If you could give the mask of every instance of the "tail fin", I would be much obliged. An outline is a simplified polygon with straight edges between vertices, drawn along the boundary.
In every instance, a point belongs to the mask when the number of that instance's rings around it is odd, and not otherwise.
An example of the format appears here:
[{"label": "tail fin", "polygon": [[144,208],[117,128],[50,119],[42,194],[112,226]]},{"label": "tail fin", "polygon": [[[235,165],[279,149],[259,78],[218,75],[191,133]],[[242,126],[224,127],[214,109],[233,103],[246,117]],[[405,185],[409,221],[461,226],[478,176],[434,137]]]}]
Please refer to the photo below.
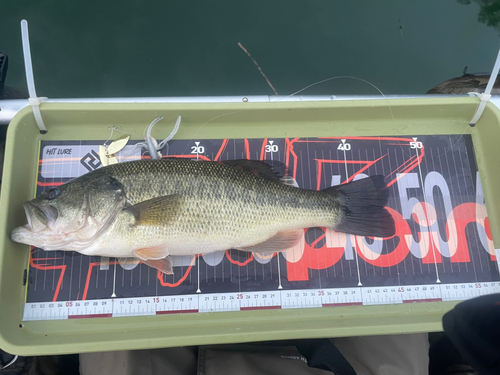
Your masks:
[{"label": "tail fin", "polygon": [[395,233],[395,224],[394,220],[388,211],[384,208],[388,202],[389,194],[383,175],[376,175],[342,185],[332,187],[324,190],[325,192],[334,194],[341,205],[341,209],[342,215],[338,223],[333,229],[338,231],[361,236],[380,237],[392,237]]}]

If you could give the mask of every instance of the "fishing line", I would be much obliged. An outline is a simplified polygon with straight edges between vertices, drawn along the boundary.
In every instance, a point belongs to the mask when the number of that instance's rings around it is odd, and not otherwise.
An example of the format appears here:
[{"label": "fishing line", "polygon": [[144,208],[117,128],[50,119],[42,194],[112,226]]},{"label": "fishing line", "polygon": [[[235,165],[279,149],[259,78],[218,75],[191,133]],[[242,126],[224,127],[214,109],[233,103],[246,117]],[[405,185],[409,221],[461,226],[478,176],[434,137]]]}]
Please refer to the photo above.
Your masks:
[{"label": "fishing line", "polygon": [[113,131],[116,129],[115,126],[110,126],[112,127],[108,127],[108,130],[111,130],[111,133],[109,137],[103,144],[103,146],[106,146],[109,141],[110,141],[113,136]]},{"label": "fishing line", "polygon": [[[248,110],[241,110],[239,111],[235,111],[231,112],[216,116],[212,118],[211,118],[200,126],[198,130],[200,130],[207,124],[219,118],[231,115],[245,112],[250,111]],[[190,143],[196,138],[191,138],[188,142],[185,148],[182,153],[183,154],[184,154],[189,146],[189,142]]]},{"label": "fishing line", "polygon": [[109,137],[103,144],[105,147],[106,145],[106,143],[110,141],[113,135],[114,130],[115,131],[132,136],[137,137],[137,134],[124,131],[119,129],[119,127],[115,125],[108,127],[108,130],[111,130],[111,133]]},{"label": "fishing line", "polygon": [[[124,156],[129,156],[139,147],[147,149],[140,154],[145,155],[147,151],[154,160],[154,154],[166,145],[167,149],[166,155],[168,156],[168,142],[174,137],[178,130],[181,122],[182,117],[178,116],[177,120],[171,133],[162,141],[158,144],[155,138],[151,136],[152,129],[158,122],[164,119],[164,117],[158,117],[153,120],[143,131],[143,137],[144,141],[138,142],[126,153],[122,152],[121,155]],[[110,141],[113,135],[114,130],[136,137],[138,136],[134,133],[134,134],[120,130],[115,126],[108,128],[111,130],[111,134],[107,141],[103,145],[106,146],[106,143]]]},{"label": "fishing line", "polygon": [[[307,86],[291,94],[284,97],[285,98],[275,100],[274,102],[281,102],[286,101],[287,98],[292,97],[305,90],[309,88],[325,82],[337,79],[352,79],[360,81],[365,83],[369,85],[375,89],[385,98],[387,97],[383,93],[378,87],[366,80],[357,77],[349,76],[334,76],[314,83]],[[202,124],[198,129],[198,131],[202,129],[205,125],[219,118],[250,111],[250,109],[246,109],[244,110],[240,110],[222,114],[209,119],[209,120]],[[395,120],[390,104],[388,103],[387,105],[391,114],[392,119]],[[187,145],[182,153],[185,153],[188,147]],[[190,138],[189,142],[193,141],[196,138]]]},{"label": "fishing line", "polygon": [[[439,158],[449,153],[459,141],[461,141],[463,137],[466,133],[466,130],[470,129],[470,123],[467,121],[463,130],[455,142],[451,144],[451,146],[441,154],[439,154],[431,159],[434,160]],[[481,105],[481,101],[477,104],[476,108],[473,113],[476,114],[479,109]],[[479,97],[478,93],[472,92],[468,95],[473,94]],[[467,67],[465,67],[464,71],[464,75],[466,73]]]},{"label": "fishing line", "polygon": [[[329,78],[323,80],[312,84],[294,93],[289,96],[290,97],[318,84],[319,84],[336,79],[345,78],[357,80],[365,83],[369,85],[378,91],[382,97],[387,98],[381,90],[375,85],[368,81],[361,78],[356,77],[352,76],[338,76]],[[461,140],[466,133],[466,131],[469,127],[469,123],[467,121],[463,130],[460,134],[456,141],[452,144],[448,148],[445,152],[434,157],[433,160],[441,157],[453,150],[454,146]],[[387,105],[391,114],[392,121],[396,121],[391,106],[388,102]],[[402,151],[405,156],[412,157],[411,153],[406,153],[406,152],[402,145],[399,145]],[[480,104],[478,104],[475,111],[479,108]]]},{"label": "fishing line", "polygon": [[[308,89],[327,82],[339,79],[349,79],[359,81],[370,86],[378,92],[384,99],[389,100],[385,94],[374,84],[365,79],[353,76],[334,76],[316,82],[306,86],[295,92],[280,99],[275,100],[274,102],[282,102],[291,97],[295,96]],[[146,147],[153,126],[163,118],[156,118],[143,132],[143,137],[146,141],[137,143],[130,152],[131,153],[138,147]],[[242,110],[234,111],[215,116],[211,118],[198,127],[197,133],[211,122],[224,117],[250,111],[250,109],[246,109]],[[453,144],[447,147],[446,151],[434,157],[434,159],[440,158],[454,149],[455,145],[461,141],[468,128],[468,123],[466,123],[463,130]],[[170,135],[166,139],[159,143],[157,149],[162,149],[166,144],[167,150],[166,154],[168,155],[168,143],[174,136],[178,130],[180,123],[180,115]],[[113,132],[115,130],[127,134],[137,136],[134,134],[122,131],[115,127],[111,127],[112,132],[105,144],[112,138]],[[391,116],[392,121],[396,121],[392,107],[388,101],[387,106]],[[411,153],[408,152],[403,145],[399,145],[400,148],[405,156],[412,157]],[[196,139],[196,133],[188,142],[182,153],[184,154],[193,140]]]},{"label": "fishing line", "polygon": [[[290,95],[291,96],[296,95],[301,92],[309,88],[322,83],[336,79],[344,78],[357,80],[365,83],[369,85],[375,89],[379,92],[381,96],[387,99],[386,95],[375,85],[368,81],[361,78],[356,77],[352,76],[338,76],[329,78],[323,80],[312,84]],[[468,121],[463,130],[460,134],[459,138],[443,153],[433,158],[434,159],[438,158],[445,155],[445,154],[450,152],[454,147],[462,138],[469,126]],[[391,105],[387,103],[388,108],[391,114],[392,121],[396,121],[396,118],[394,116]],[[404,155],[408,157],[412,157],[411,153],[406,153],[405,148],[401,145],[399,145]],[[479,107],[479,103],[477,107]]]},{"label": "fishing line", "polygon": [[454,143],[451,144],[448,149],[447,149],[442,153],[430,159],[433,160],[438,159],[443,156],[447,154],[454,149],[455,145],[459,143],[463,138],[463,137],[466,133],[466,130],[470,127],[468,123],[467,122],[464,129],[460,134],[459,132],[459,136]]},{"label": "fishing line", "polygon": [[[365,83],[369,85],[378,91],[384,98],[386,97],[380,89],[375,85],[368,81],[361,78],[356,77],[352,76],[335,76],[333,77],[327,78],[309,85],[289,95],[288,97],[291,97],[298,94],[303,91],[304,91],[309,88],[317,85],[323,83],[333,80],[338,79],[352,79],[360,81]],[[389,104],[389,109],[391,109],[391,116],[392,114],[392,110]]]}]

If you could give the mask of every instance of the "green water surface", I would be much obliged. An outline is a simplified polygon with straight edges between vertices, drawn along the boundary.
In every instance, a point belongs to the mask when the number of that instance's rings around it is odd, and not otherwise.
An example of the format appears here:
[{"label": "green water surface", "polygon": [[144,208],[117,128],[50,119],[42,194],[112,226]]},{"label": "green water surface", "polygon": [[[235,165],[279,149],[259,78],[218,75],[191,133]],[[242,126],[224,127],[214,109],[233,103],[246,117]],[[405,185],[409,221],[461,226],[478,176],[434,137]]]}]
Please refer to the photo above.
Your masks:
[{"label": "green water surface", "polygon": [[[7,86],[25,90],[24,66],[22,60],[20,22],[23,18],[29,21],[33,62],[38,95],[54,98],[83,97],[219,95],[274,94],[253,63],[236,43],[241,42],[257,61],[279,94],[290,94],[310,84],[334,76],[354,76],[371,82],[386,94],[423,94],[438,83],[461,75],[464,67],[470,72],[490,72],[500,45],[498,30],[478,21],[480,6],[474,1],[467,5],[468,0],[378,0],[341,1],[325,0],[304,1],[292,0],[215,1],[198,0],[182,1],[143,1],[133,0],[113,1],[51,0],[25,1],[1,0],[0,5],[0,50],[9,54],[10,64],[7,80]],[[354,80],[340,79],[327,82],[302,92],[306,94],[378,94],[370,85]]]}]

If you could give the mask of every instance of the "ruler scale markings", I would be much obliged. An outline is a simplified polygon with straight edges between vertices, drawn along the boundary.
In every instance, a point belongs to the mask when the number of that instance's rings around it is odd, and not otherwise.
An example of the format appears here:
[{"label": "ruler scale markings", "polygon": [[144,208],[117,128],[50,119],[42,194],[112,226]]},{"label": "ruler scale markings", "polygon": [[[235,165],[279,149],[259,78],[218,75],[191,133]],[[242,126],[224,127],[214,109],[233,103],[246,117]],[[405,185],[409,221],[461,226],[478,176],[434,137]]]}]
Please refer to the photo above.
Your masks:
[{"label": "ruler scale markings", "polygon": [[[328,163],[330,166],[330,174],[332,180],[334,175],[333,170],[333,163]],[[333,277],[334,279],[336,276],[336,265],[335,263],[332,267]],[[331,148],[329,148],[329,160],[332,160]],[[326,187],[333,186],[333,183],[331,183]],[[342,262],[342,256],[339,261],[341,264]],[[332,257],[333,255],[334,250],[332,247]],[[328,276],[328,269],[327,271],[327,278]]]},{"label": "ruler scale markings", "polygon": [[[482,246],[478,237],[476,230],[473,231],[474,235],[473,234],[476,244],[476,248],[480,250]],[[474,254],[471,254],[471,259],[473,271],[474,271],[475,279],[477,282],[477,274],[476,269],[474,265]],[[475,193],[474,189],[472,185],[472,193],[468,195],[468,189],[466,192],[466,196],[476,196],[476,191]],[[467,182],[465,174],[463,177],[464,179],[464,183],[466,190],[467,188]],[[460,162],[462,170],[464,170],[464,165],[462,159],[463,158],[460,158]],[[469,170],[473,170],[470,167],[469,159],[467,157],[467,161],[469,165]],[[468,267],[466,262],[465,265],[467,271]],[[464,196],[462,200],[466,200]],[[470,215],[473,215],[472,211]],[[474,176],[473,179],[474,181]],[[484,249],[487,250],[489,249]]]},{"label": "ruler scale markings", "polygon": [[[38,280],[38,268],[39,267],[35,268],[35,280]],[[30,247],[30,258],[34,257],[33,256],[33,250],[35,250]],[[39,283],[35,282],[34,285],[34,292],[38,291],[37,290],[37,284]],[[34,259],[33,261],[35,261]]]},{"label": "ruler scale markings", "polygon": [[[496,261],[497,270],[500,274],[500,251],[499,249],[495,249],[496,258],[497,262]],[[472,152],[472,155],[474,160],[474,164],[477,165],[477,161],[476,156],[474,152]],[[482,183],[481,182],[479,179],[478,181],[479,173],[480,172],[476,171],[476,178],[475,178],[478,183]],[[470,165],[469,159],[466,160],[468,160],[469,170],[473,171]],[[482,200],[485,204],[484,199],[484,192],[482,195]],[[476,184],[476,188],[477,190],[477,186]]]},{"label": "ruler scale markings", "polygon": [[[410,258],[410,262],[412,267],[412,273],[413,277],[416,273],[415,272],[415,267],[413,258]],[[398,161],[398,153],[395,149],[394,153],[395,161],[396,161],[396,165],[401,165]],[[404,152],[402,146],[400,146],[401,155],[403,160],[405,160],[404,156]],[[403,204],[399,199],[399,202],[400,212],[403,212]],[[419,264],[420,270],[420,274],[423,274],[422,262],[418,262]],[[413,240],[413,235],[411,232],[410,235],[411,235]],[[427,267],[429,271],[429,266],[427,263]],[[421,238],[419,242],[423,240]],[[394,169],[397,170],[398,168]],[[398,175],[397,173],[396,176]],[[418,239],[418,234],[417,237]]]},{"label": "ruler scale markings", "polygon": [[[435,170],[434,161],[434,156],[431,148],[432,164],[432,165]],[[443,170],[441,158],[438,158],[440,169]],[[450,193],[449,197],[452,207],[453,205],[452,199],[453,197]],[[460,202],[458,203],[463,203],[461,197],[454,197]],[[450,261],[451,272],[453,273],[453,263]],[[461,270],[460,267],[460,263],[458,263],[458,271],[460,274]],[[436,148],[436,152],[439,156],[439,148]],[[448,172],[448,176],[450,180],[452,178],[450,174]],[[466,273],[467,271],[467,262],[466,264]],[[444,225],[446,229],[446,221]],[[460,185],[459,187],[459,192],[460,190]],[[443,266],[444,268],[444,264],[443,262]],[[447,220],[447,218],[444,219]],[[449,238],[448,241],[449,243]]]},{"label": "ruler scale markings", "polygon": [[[359,268],[359,264],[358,257],[357,249],[356,240],[354,236],[350,236],[353,241],[352,243],[354,251],[358,281],[358,286],[362,286]],[[344,145],[343,149],[344,159],[346,174],[346,182],[349,178],[349,176],[347,164],[346,150],[345,143],[346,139],[341,139],[343,145]]]},{"label": "ruler scale markings", "polygon": [[139,272],[139,287],[141,286],[142,276],[142,262],[138,264]]},{"label": "ruler scale markings", "polygon": [[[56,290],[55,289],[55,285],[56,285],[55,281],[56,271],[54,270],[52,270],[52,291]],[[64,261],[65,257],[63,257],[63,263],[64,265]],[[54,260],[54,262],[57,262],[57,260]],[[62,289],[62,284],[61,287]]]},{"label": "ruler scale markings", "polygon": [[106,290],[107,286],[107,282],[109,270],[109,259],[111,258],[108,258],[108,268],[107,266],[104,280],[104,287]]},{"label": "ruler scale markings", "polygon": [[149,287],[150,283],[150,275],[151,267],[147,267],[147,284]]},{"label": "ruler scale markings", "polygon": [[[316,257],[316,262],[317,278],[319,285],[320,289],[321,287],[321,267],[320,269],[319,264],[320,260],[319,257]],[[319,176],[319,174],[322,174],[322,170],[318,169],[323,167],[319,167],[319,165],[321,164],[317,163],[316,177],[315,181]],[[317,157],[317,153],[315,149],[314,151],[314,160],[318,160]],[[314,245],[314,248],[316,248],[316,245]],[[321,190],[321,186],[319,189]]]},{"label": "ruler scale markings", "polygon": [[[435,170],[434,154],[432,148],[430,148],[431,159],[432,161],[433,170]],[[442,259],[443,273],[446,273],[445,262],[445,260],[443,256]],[[454,273],[453,266],[453,265],[450,260],[450,267],[451,273]],[[443,197],[443,204],[446,198],[443,191],[441,191],[441,193]],[[438,232],[440,228],[439,223],[440,220],[437,217],[438,225]],[[436,152],[439,153],[439,149],[437,147]],[[445,221],[447,220],[446,213],[445,215]],[[458,264],[459,270],[460,273],[460,264]],[[449,239],[447,239],[446,243],[449,243]],[[441,158],[439,158],[439,162],[441,163]],[[446,229],[446,221],[444,224]],[[449,197],[450,199],[450,203],[451,201],[451,197]],[[440,233],[438,233],[438,236],[440,236]],[[442,171],[442,166],[441,169]]]},{"label": "ruler scale markings", "polygon": [[[500,291],[500,283],[496,282],[488,283],[466,283],[431,285],[415,285],[408,287],[402,292],[393,287],[368,287],[313,289],[297,289],[293,290],[269,292],[222,293],[158,297],[165,301],[161,308],[157,308],[157,304],[152,297],[121,298],[112,300],[70,301],[59,302],[57,306],[46,303],[40,303],[30,304],[25,311],[23,320],[46,320],[109,317],[157,315],[204,312],[298,308],[327,307],[428,302],[449,301],[455,301],[493,293]],[[195,302],[199,299],[204,300],[199,304]]]},{"label": "ruler scale markings", "polygon": [[[346,244],[344,255],[340,260],[340,271],[341,277],[344,277],[344,262],[345,252],[349,251],[353,251],[348,249]],[[338,174],[339,178],[338,184],[340,184],[342,180],[342,174],[340,171],[340,164],[337,164],[336,169],[336,173]],[[339,160],[339,151],[337,147],[336,150],[336,159]],[[346,240],[349,241],[350,237],[346,234]],[[350,262],[347,262],[349,266],[349,271],[350,269]]]},{"label": "ruler scale markings", "polygon": [[[435,219],[437,224],[437,232],[435,233],[436,239],[439,242],[441,238],[439,223],[439,219],[437,215]],[[441,261],[440,265],[442,266],[442,270],[443,274],[446,274],[446,260],[442,259],[447,257],[445,257],[441,256]],[[424,181],[426,181],[429,179],[435,183],[431,185],[440,187],[437,181],[436,178],[432,178],[428,175]],[[427,204],[427,200],[430,196],[434,197],[434,193],[435,192],[431,191],[429,196],[425,195],[425,201]],[[441,195],[443,198],[443,205],[445,205],[445,196],[443,191],[439,188]],[[427,159],[424,160],[427,171],[429,169]],[[434,244],[434,250],[438,244],[435,244],[430,237],[431,244]],[[430,219],[427,219],[427,225],[431,225]],[[453,270],[450,262],[451,273],[453,273]],[[432,157],[432,149],[430,149],[431,159]],[[436,201],[433,197],[434,205],[436,205]],[[435,260],[436,268],[437,266],[437,257]],[[424,193],[425,194],[429,193],[426,190]],[[445,212],[445,217],[447,216]],[[447,241],[445,246],[447,246]],[[428,218],[428,216],[425,217]],[[434,253],[435,255],[435,250]]]},{"label": "ruler scale markings", "polygon": [[86,257],[80,256],[79,259],[80,259],[79,264],[79,270],[78,285],[79,295],[81,290],[82,270],[83,260]]},{"label": "ruler scale markings", "polygon": [[[392,165],[390,154],[391,156],[390,150],[386,150],[388,156],[387,160],[389,165],[389,170],[392,174],[395,170]],[[402,203],[396,199],[394,199],[394,206],[395,210],[398,204],[400,208],[399,212],[403,211],[402,210]],[[408,275],[407,264],[407,258],[403,258],[403,264],[405,275]],[[415,274],[413,258],[411,256],[410,259],[410,263],[412,267],[412,274]],[[399,263],[398,266],[398,285],[400,286],[402,285],[400,276],[399,267]],[[394,238],[390,240],[391,242],[394,246],[395,249],[396,247],[395,240]],[[401,229],[401,224],[397,222],[396,227]],[[397,153],[395,150],[394,155],[395,159],[397,159]],[[380,143],[380,137],[379,139],[379,145]],[[410,236],[414,236],[411,234],[410,232]],[[396,160],[396,164],[397,166],[397,162]]]},{"label": "ruler scale markings", "polygon": [[[45,267],[44,270],[44,274],[43,287],[43,291],[45,291],[46,285],[47,269],[47,267]],[[53,288],[52,289],[53,291]]]},{"label": "ruler scale markings", "polygon": [[201,293],[200,282],[200,264],[201,256],[199,256],[196,258],[197,262],[197,289],[196,293]]},{"label": "ruler scale markings", "polygon": [[69,272],[70,275],[69,280],[68,297],[68,299],[72,299],[71,292],[72,285],[73,279],[74,260],[75,256],[71,257],[71,266]]},{"label": "ruler scale markings", "polygon": [[[386,176],[385,175],[383,167],[383,162],[382,165],[382,172],[380,173],[377,166],[377,164],[374,164],[375,174],[376,175],[378,175],[381,174],[382,176]],[[377,158],[375,154],[375,148],[373,148],[372,151],[373,156],[373,160],[376,160]],[[392,276],[391,267],[387,266],[388,270],[389,276]],[[369,149],[365,148],[366,156],[367,161],[368,159],[368,150]],[[383,277],[384,274],[384,268],[386,267],[381,267],[381,271]],[[359,157],[361,160],[361,154],[359,153]],[[383,247],[381,250],[382,253],[383,249]],[[358,148],[358,153],[359,151],[359,149]],[[400,262],[396,263],[399,264],[399,263]],[[375,243],[375,238],[374,241]],[[396,270],[397,272],[397,267]]]},{"label": "ruler scale markings", "polygon": [[[416,151],[418,169],[423,193],[424,201],[427,206],[427,198],[424,184],[424,180],[422,174],[421,163],[419,160],[419,156],[418,147],[415,147],[415,153]],[[439,283],[441,282],[439,278],[439,273],[437,265],[436,252],[435,246],[431,238],[429,238],[429,240],[433,253],[433,258],[435,266],[436,276],[436,282]],[[425,212],[424,210],[426,218],[428,224],[430,223],[428,213],[426,209]],[[414,140],[417,141],[417,139],[415,136]]]},{"label": "ruler scale markings", "polygon": [[114,267],[113,278],[113,286],[112,293],[111,297],[113,298],[116,297],[116,292],[115,294],[116,288],[116,269],[118,264],[119,263],[115,261]]},{"label": "ruler scale markings", "polygon": [[[461,203],[465,203],[467,202],[467,198],[466,197],[472,196],[476,197],[476,193],[474,190],[474,185],[472,184],[471,188],[473,189],[472,190],[469,194],[469,190],[467,186],[467,179],[465,175],[463,177],[466,191],[466,195],[460,199]],[[476,248],[478,249],[482,248],[477,234],[475,230],[474,233],[474,238],[476,241]],[[474,256],[471,256],[472,268],[474,272],[474,279],[477,280],[477,276],[476,269],[474,266]],[[463,171],[464,169],[464,164],[462,158],[460,158],[460,165],[462,169]],[[465,264],[465,268],[466,272],[469,272],[469,268],[466,262]],[[458,268],[460,272],[460,263],[458,263]],[[467,158],[467,163],[469,163],[469,158]],[[474,176],[471,176],[473,181],[474,180]],[[469,171],[470,169],[470,164],[469,166]],[[450,137],[450,141],[451,143],[451,139]],[[471,211],[471,215],[473,214]],[[476,226],[477,228],[477,223]]]},{"label": "ruler scale markings", "polygon": [[[328,188],[329,186],[328,182],[327,184],[327,179],[326,168],[325,166],[325,173],[322,173],[323,177],[324,189]],[[330,268],[325,268],[325,278],[329,279],[328,278],[328,269]],[[324,150],[322,150],[322,160],[325,160]],[[326,231],[327,229],[325,227],[325,235],[324,240],[326,245]],[[329,163],[330,165],[332,164],[330,163]]]}]

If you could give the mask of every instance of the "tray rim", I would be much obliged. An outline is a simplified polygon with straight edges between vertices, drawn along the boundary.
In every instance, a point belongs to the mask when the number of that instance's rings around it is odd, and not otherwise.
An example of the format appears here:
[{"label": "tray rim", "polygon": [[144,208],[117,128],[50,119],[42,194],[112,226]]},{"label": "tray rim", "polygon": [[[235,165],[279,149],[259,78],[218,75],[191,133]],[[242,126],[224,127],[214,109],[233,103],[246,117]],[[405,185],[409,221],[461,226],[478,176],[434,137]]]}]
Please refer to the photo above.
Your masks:
[{"label": "tray rim", "polygon": [[[174,317],[170,316],[154,317],[139,317],[119,318],[112,322],[107,318],[96,318],[81,320],[49,322],[45,321],[20,322],[21,316],[5,315],[0,319],[0,348],[19,355],[67,353],[148,348],[184,345],[259,341],[269,339],[282,339],[401,333],[424,332],[441,330],[441,316],[459,302],[426,302],[416,304],[368,306],[342,307],[331,310],[326,308],[293,310],[241,312],[231,313],[199,313],[194,317]],[[312,105],[317,108],[344,107],[358,108],[365,107],[387,106],[386,100],[391,100],[391,105],[425,104],[433,106],[464,105],[475,106],[478,98],[463,97],[443,98],[393,98],[383,99],[383,104],[377,100],[329,101],[318,102],[296,101],[292,102],[228,103],[131,103],[132,110],[159,105],[164,106],[190,108],[199,107],[208,108],[234,106],[245,106],[253,108],[307,108]],[[204,328],[197,333],[167,337],[157,337],[156,321],[165,331],[172,324],[184,324],[187,330],[200,324],[199,320],[212,323],[216,326],[224,325],[226,333],[218,334],[212,330]],[[24,126],[31,121],[31,108],[27,107],[18,112],[9,126],[5,163],[9,169],[15,154],[15,136],[19,126]],[[130,104],[124,103],[72,103],[54,102],[41,105],[42,113],[83,108],[88,111],[90,106],[106,107],[111,110]],[[4,208],[13,189],[12,182],[13,171],[8,170],[2,184],[1,204]],[[0,245],[8,239],[7,210],[0,210]],[[99,340],[95,342],[68,337],[72,333],[82,339],[94,335],[97,328],[105,326],[105,331],[97,333]],[[500,111],[490,102],[486,110],[498,120]],[[384,324],[370,326],[366,324],[367,316],[376,317]],[[0,271],[6,265],[3,245],[0,249]],[[128,332],[138,333],[140,329],[150,333],[144,337],[144,332],[133,339],[127,337]],[[17,336],[12,328],[12,324],[19,330]],[[291,323],[298,325],[293,328],[286,325]],[[5,282],[0,274],[0,285]],[[338,326],[331,326],[341,322]]]}]

